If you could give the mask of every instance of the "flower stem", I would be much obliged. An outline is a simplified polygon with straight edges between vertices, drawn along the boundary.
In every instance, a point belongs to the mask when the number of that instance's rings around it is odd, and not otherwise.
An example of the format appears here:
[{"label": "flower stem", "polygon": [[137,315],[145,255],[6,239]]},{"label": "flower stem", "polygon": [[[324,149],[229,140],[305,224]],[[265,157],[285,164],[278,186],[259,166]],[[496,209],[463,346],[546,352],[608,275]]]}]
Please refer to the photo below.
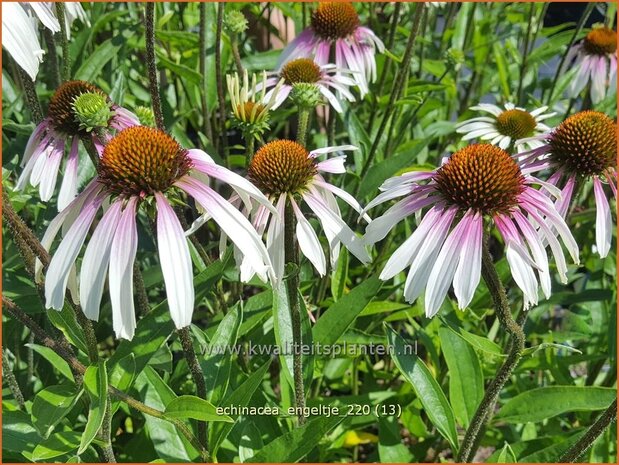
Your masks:
[{"label": "flower stem", "polygon": [[24,407],[25,401],[22,393],[16,378],[14,374],[9,365],[4,347],[2,349],[2,374],[3,380],[7,382],[8,387],[12,394],[20,409]]},{"label": "flower stem", "polygon": [[506,292],[494,265],[488,246],[488,236],[484,233],[482,252],[482,275],[492,297],[499,321],[511,338],[510,350],[503,364],[488,387],[482,400],[476,411],[466,432],[457,457],[457,462],[470,462],[473,458],[477,449],[476,444],[480,433],[486,423],[492,407],[498,398],[500,392],[509,379],[514,369],[517,365],[521,357],[525,342],[525,335],[523,329],[514,319],[510,310]]},{"label": "flower stem", "polygon": [[617,420],[617,400],[615,399],[611,405],[600,415],[594,423],[578,441],[557,459],[557,463],[569,463],[576,462],[593,444],[598,437],[609,427],[611,423]]},{"label": "flower stem", "polygon": [[64,3],[60,2],[55,2],[56,13],[60,27],[61,45],[62,45],[63,55],[62,80],[66,81],[70,79],[71,71],[70,55],[69,50],[68,36],[68,32],[66,26],[65,16],[66,12]]},{"label": "flower stem", "polygon": [[35,124],[39,124],[43,119],[43,114],[40,102],[36,93],[36,89],[35,84],[30,77],[19,65],[15,64],[17,71],[18,77],[22,85],[27,106],[31,113],[32,119]]},{"label": "flower stem", "polygon": [[361,172],[359,181],[356,188],[355,197],[358,195],[365,178],[369,171],[373,163],[377,150],[390,118],[395,108],[395,102],[401,95],[405,82],[405,78],[411,63],[415,41],[425,6],[423,3],[416,3],[411,33],[410,33],[402,61],[395,78],[393,86],[386,109],[368,155],[368,158]]},{"label": "flower stem", "polygon": [[310,109],[306,107],[301,107],[300,105],[298,115],[297,138],[296,138],[298,143],[305,147],[306,145],[307,135],[309,124]]},{"label": "flower stem", "polygon": [[531,37],[531,33],[533,26],[535,8],[536,6],[534,2],[530,4],[529,12],[528,25],[525,33],[522,56],[522,59],[520,67],[519,80],[517,92],[516,97],[519,104],[523,104],[522,98],[524,80],[527,68],[527,63],[529,44]]},{"label": "flower stem", "polygon": [[155,8],[156,4],[153,2],[146,3],[145,20],[146,59],[146,63],[148,71],[149,81],[149,88],[154,116],[157,128],[161,130],[165,129],[162,111],[156,64],[155,55],[155,37],[154,24]]},{"label": "flower stem", "polygon": [[112,421],[111,400],[110,396],[108,393],[106,405],[106,408],[102,425],[99,433],[103,443],[101,447],[104,457],[107,463],[117,463],[112,446],[111,439],[111,425]]},{"label": "flower stem", "polygon": [[223,24],[225,3],[219,2],[217,10],[217,21],[216,32],[215,55],[216,81],[219,106],[219,117],[220,121],[219,128],[221,140],[221,145],[218,149],[223,156],[227,160],[226,150],[227,142],[226,127],[225,129],[226,121],[225,98],[222,71],[222,52],[223,42],[222,38],[223,32]]},{"label": "flower stem", "polygon": [[302,342],[300,305],[299,298],[299,289],[300,285],[299,274],[299,261],[297,247],[295,241],[295,218],[293,209],[291,199],[287,199],[285,208],[284,219],[285,262],[294,266],[291,275],[287,277],[286,281],[288,298],[291,317],[293,344],[293,373],[294,383],[295,403],[298,413],[298,424],[302,426],[305,422],[305,418],[301,412],[305,407],[305,398],[302,367],[301,348]]},{"label": "flower stem", "polygon": [[244,72],[244,68],[242,64],[239,49],[239,42],[237,33],[231,33],[231,46],[232,52],[237,70],[238,75],[243,77]]},{"label": "flower stem", "polygon": [[[207,86],[206,65],[206,32],[207,28],[206,13],[206,2],[201,2],[199,6],[200,23],[199,38],[199,60],[200,72],[202,79],[202,89],[205,90]],[[213,137],[211,125],[210,114],[206,92],[204,91],[200,93],[202,110],[203,126],[204,134],[211,143],[213,142]]]},{"label": "flower stem", "polygon": [[144,317],[150,310],[150,308],[148,300],[148,296],[143,278],[138,262],[136,261],[133,268],[133,276],[135,287],[135,291],[138,309],[139,313]]},{"label": "flower stem", "polygon": [[55,40],[54,35],[50,30],[45,27],[43,29],[44,37],[48,51],[48,53],[46,56],[46,60],[50,76],[50,82],[51,88],[56,89],[60,84],[61,80],[61,76],[60,69],[56,52],[56,44]]},{"label": "flower stem", "polygon": [[[207,393],[204,375],[202,368],[199,363],[194,349],[189,325],[177,331],[183,350],[187,362],[195,384],[196,384],[196,393],[199,398],[206,400]],[[207,450],[207,424],[203,421],[198,421],[198,438],[203,447]]]},{"label": "flower stem", "polygon": [[591,2],[587,4],[584,12],[579,20],[569,43],[565,50],[557,67],[556,71],[550,90],[546,104],[550,106],[554,95],[558,80],[570,50],[574,44],[578,36],[593,10],[595,6],[595,2]]}]

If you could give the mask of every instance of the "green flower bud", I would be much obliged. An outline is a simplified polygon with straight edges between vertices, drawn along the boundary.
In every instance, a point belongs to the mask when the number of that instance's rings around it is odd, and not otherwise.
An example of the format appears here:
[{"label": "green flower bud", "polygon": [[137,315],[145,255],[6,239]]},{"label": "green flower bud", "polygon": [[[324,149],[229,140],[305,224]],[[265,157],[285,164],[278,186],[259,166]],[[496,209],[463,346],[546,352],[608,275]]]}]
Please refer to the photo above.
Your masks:
[{"label": "green flower bud", "polygon": [[236,10],[232,10],[227,12],[224,19],[224,24],[227,30],[235,34],[241,34],[246,30],[248,26],[248,22],[242,12]]},{"label": "green flower bud", "polygon": [[314,108],[322,103],[322,95],[317,85],[313,83],[306,83],[300,82],[292,84],[292,90],[290,95],[292,100],[297,106],[305,108]]},{"label": "green flower bud", "polygon": [[154,127],[156,126],[154,113],[151,108],[143,106],[139,106],[135,108],[135,113],[139,120],[141,125],[150,127]]},{"label": "green flower bud", "polygon": [[445,53],[445,59],[447,62],[448,66],[454,68],[457,72],[465,60],[465,56],[463,51],[459,49],[453,48],[449,48]]},{"label": "green flower bud", "polygon": [[76,97],[72,104],[76,120],[79,124],[80,129],[83,129],[89,132],[97,128],[107,127],[109,120],[113,117],[113,112],[111,108],[111,103],[104,95],[97,93],[83,93]]}]

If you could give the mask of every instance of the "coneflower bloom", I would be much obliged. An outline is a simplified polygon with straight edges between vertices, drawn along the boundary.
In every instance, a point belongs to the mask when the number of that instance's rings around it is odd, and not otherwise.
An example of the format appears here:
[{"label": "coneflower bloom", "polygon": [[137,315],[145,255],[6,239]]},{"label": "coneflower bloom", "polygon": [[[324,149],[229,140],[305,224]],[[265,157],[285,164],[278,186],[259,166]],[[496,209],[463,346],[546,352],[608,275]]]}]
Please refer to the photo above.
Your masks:
[{"label": "coneflower bloom", "polygon": [[156,213],[156,239],[171,317],[178,329],[190,325],[194,306],[192,263],[183,229],[171,205],[182,192],[194,198],[232,240],[263,280],[271,270],[268,254],[264,245],[249,221],[233,206],[210,187],[206,177],[215,178],[231,186],[241,198],[254,199],[269,209],[276,211],[262,193],[247,180],[218,165],[203,150],[185,150],[170,136],[161,130],[135,125],[120,132],[105,147],[97,168],[98,174],[82,193],[50,223],[42,241],[47,250],[61,227],[67,231],[52,258],[46,276],[45,287],[46,307],[60,310],[63,305],[68,281],[76,260],[97,213],[103,204],[109,204],[93,233],[85,251],[79,276],[79,299],[86,316],[94,321],[98,319],[105,279],[109,268],[109,290],[113,316],[113,326],[117,337],[131,339],[136,325],[133,295],[133,271],[138,239],[136,218],[141,207],[149,217]]},{"label": "coneflower bloom", "polygon": [[317,8],[312,13],[310,27],[306,29],[286,47],[279,58],[278,67],[296,58],[305,57],[313,58],[319,65],[329,64],[331,51],[334,51],[336,70],[347,69],[354,72],[352,76],[360,90],[362,99],[369,91],[368,82],[373,82],[377,77],[375,55],[377,48],[380,53],[384,52],[384,43],[368,28],[360,25],[359,17],[353,5],[347,2],[319,3]]},{"label": "coneflower bloom", "polygon": [[551,128],[541,122],[557,114],[553,112],[545,113],[549,107],[543,106],[530,112],[511,103],[505,103],[504,109],[492,104],[481,103],[469,109],[484,112],[490,115],[471,118],[458,124],[456,132],[464,135],[462,140],[480,139],[505,150],[513,144],[518,153],[541,146],[540,142],[529,137],[549,131]]},{"label": "coneflower bloom", "polygon": [[[286,140],[276,140],[265,145],[255,153],[248,170],[248,177],[275,205],[278,215],[274,215],[264,204],[252,208],[251,215],[254,226],[259,234],[266,234],[267,247],[277,278],[283,277],[285,261],[284,224],[287,219],[286,202],[290,202],[296,221],[296,238],[301,252],[312,264],[321,276],[326,273],[326,258],[318,236],[303,213],[301,201],[305,203],[316,216],[324,231],[328,242],[331,263],[335,264],[339,256],[341,242],[355,257],[365,264],[371,259],[361,238],[356,235],[342,218],[336,197],[341,199],[361,214],[361,206],[349,193],[325,181],[323,173],[345,174],[344,164],[346,156],[341,155],[320,161],[318,158],[324,154],[358,149],[351,145],[321,148],[310,152],[297,142]],[[251,263],[245,258],[241,265],[241,274],[250,277],[255,272]]]},{"label": "coneflower bloom", "polygon": [[[101,130],[121,130],[127,127],[139,124],[137,117],[129,111],[111,102],[106,94],[96,86],[84,81],[69,81],[62,84],[56,91],[50,100],[47,117],[37,126],[28,141],[21,163],[23,170],[15,187],[19,190],[24,189],[28,183],[34,187],[39,186],[40,200],[47,201],[52,197],[66,148],[69,147],[69,154],[64,165],[64,174],[58,198],[58,209],[61,210],[69,204],[77,194],[78,152],[80,138],[89,137],[101,152],[104,141],[100,139],[101,132],[85,126],[81,118],[85,115],[76,113],[76,104],[88,111],[95,122],[98,118]],[[80,102],[86,104],[80,106]]]},{"label": "coneflower bloom", "polygon": [[568,88],[568,94],[572,97],[577,97],[589,82],[591,83],[590,97],[593,103],[598,103],[608,95],[616,95],[617,55],[616,57],[617,43],[616,31],[605,27],[599,27],[591,30],[586,36],[583,41],[573,47],[570,51],[567,62],[571,62],[574,57],[577,70]]},{"label": "coneflower bloom", "polygon": [[[544,240],[550,245],[561,280],[567,282],[567,267],[561,247],[556,237],[558,232],[575,262],[579,260],[578,247],[568,227],[548,197],[532,187],[533,184],[547,184],[530,176],[501,148],[487,144],[474,144],[457,151],[439,168],[433,171],[410,172],[386,181],[381,188],[383,192],[367,205],[367,209],[398,197],[406,196],[368,225],[365,238],[368,243],[374,243],[382,239],[401,220],[428,208],[414,232],[389,258],[380,276],[385,281],[410,266],[404,289],[404,296],[409,303],[415,301],[425,289],[425,312],[429,318],[437,313],[452,283],[459,308],[464,309],[469,305],[480,280],[482,252],[482,237],[485,229],[494,225],[503,237],[506,249],[506,255],[514,280],[523,292],[525,309],[538,303],[538,280],[547,299],[551,292],[551,278]],[[558,189],[548,186],[557,196]]]},{"label": "coneflower bloom", "polygon": [[600,257],[606,257],[610,249],[612,238],[613,224],[609,202],[604,186],[608,185],[615,198],[617,197],[617,181],[616,158],[617,148],[616,123],[605,114],[593,111],[583,111],[568,118],[549,134],[539,137],[544,145],[524,155],[526,166],[535,169],[553,168],[554,174],[548,179],[549,183],[562,188],[561,196],[555,204],[561,215],[566,216],[576,187],[578,183],[592,182],[596,206],[596,246]]}]

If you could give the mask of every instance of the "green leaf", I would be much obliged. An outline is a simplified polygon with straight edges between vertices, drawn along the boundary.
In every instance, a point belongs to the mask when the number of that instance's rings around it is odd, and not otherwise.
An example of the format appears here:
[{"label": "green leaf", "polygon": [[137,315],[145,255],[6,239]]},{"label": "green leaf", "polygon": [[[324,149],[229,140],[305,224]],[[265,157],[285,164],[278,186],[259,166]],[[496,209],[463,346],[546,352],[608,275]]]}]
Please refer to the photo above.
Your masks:
[{"label": "green leaf", "polygon": [[[134,380],[136,372],[135,363],[135,358],[133,354],[129,354],[129,355],[120,360],[110,371],[108,384],[124,392],[128,391]],[[121,401],[115,400],[111,402],[111,414],[113,415],[120,406]]]},{"label": "green leaf", "polygon": [[413,457],[407,446],[402,443],[402,438],[400,428],[397,419],[392,417],[378,417],[378,424],[379,436],[378,449],[379,457],[381,463],[410,463]]},{"label": "green leaf", "polygon": [[70,368],[69,364],[53,350],[47,347],[32,343],[27,343],[26,346],[29,347],[40,355],[48,361],[52,366],[56,370],[65,377],[72,382],[74,382],[74,378]]},{"label": "green leaf", "polygon": [[233,354],[230,349],[236,344],[239,329],[243,316],[243,310],[242,305],[238,305],[229,311],[219,324],[215,333],[208,347],[204,358],[200,363],[205,377],[205,381],[207,389],[207,397],[209,401],[218,404],[222,399],[225,396],[229,381]]},{"label": "green leaf", "polygon": [[291,463],[298,462],[310,452],[313,448],[317,446],[318,440],[338,425],[344,418],[344,416],[334,416],[330,417],[319,417],[307,422],[304,426],[298,427],[287,433],[275,439],[258,451],[254,456],[249,459],[247,463],[261,463],[270,462]]},{"label": "green leaf", "polygon": [[35,397],[32,405],[31,414],[32,423],[39,432],[41,436],[45,439],[50,435],[56,425],[68,414],[84,392],[83,390],[76,391],[76,387],[68,385],[57,385],[50,386],[38,392]]},{"label": "green leaf", "polygon": [[47,318],[49,318],[53,325],[61,331],[69,341],[73,345],[83,352],[88,354],[88,352],[81,328],[77,323],[77,319],[73,310],[68,304],[65,304],[61,311],[57,311],[47,312]]},{"label": "green leaf", "polygon": [[410,382],[421,402],[430,420],[436,427],[441,435],[446,438],[454,449],[458,449],[458,441],[454,414],[443,391],[421,359],[409,349],[409,345],[395,332],[387,326],[390,344],[394,349],[393,360],[405,379]]},{"label": "green leaf", "polygon": [[247,423],[244,427],[242,432],[238,450],[239,454],[239,458],[242,463],[247,462],[255,453],[255,451],[260,449],[264,446],[261,435],[261,432],[254,423]]},{"label": "green leaf", "polygon": [[69,453],[77,448],[80,443],[80,434],[73,431],[63,431],[52,435],[47,439],[36,446],[30,457],[32,461],[43,461]]},{"label": "green leaf", "polygon": [[165,412],[166,416],[170,418],[190,418],[205,421],[216,421],[233,422],[232,418],[226,415],[221,415],[217,413],[217,409],[214,405],[207,401],[198,397],[190,395],[185,395],[173,399],[166,405]]},{"label": "green leaf", "polygon": [[[167,420],[153,417],[149,415],[144,415],[146,426],[146,431],[158,456],[166,462],[191,462],[197,459],[199,455],[193,446],[189,444],[185,437],[179,433],[175,426]],[[147,405],[162,411],[176,396],[172,390],[163,380],[152,367],[146,366],[142,372],[138,375],[135,381],[135,388],[140,394],[140,399]]]},{"label": "green leaf", "polygon": [[496,463],[517,463],[518,461],[512,449],[508,443],[506,442],[499,455],[496,461]]},{"label": "green leaf", "polygon": [[343,248],[340,253],[337,264],[337,268],[331,277],[331,291],[334,301],[338,301],[344,294],[344,292],[348,275],[349,257],[348,249]]},{"label": "green leaf", "polygon": [[41,439],[36,429],[31,425],[31,416],[21,410],[9,411],[3,408],[2,417],[2,446],[3,452],[8,451],[21,453],[24,452],[30,453],[40,441]]},{"label": "green leaf", "polygon": [[[235,389],[228,396],[224,401],[220,403],[222,407],[236,405],[244,406],[248,405],[257,388],[259,387],[271,363],[271,358],[253,373]],[[209,444],[211,444],[213,459],[222,442],[233,428],[233,424],[220,422],[212,425],[209,429]],[[232,415],[232,417],[237,417],[237,415]]]},{"label": "green leaf", "polygon": [[99,77],[104,66],[117,55],[122,46],[125,42],[125,38],[119,35],[119,36],[109,39],[103,42],[95,48],[94,52],[85,59],[80,67],[75,73],[75,79],[87,81],[93,81]]},{"label": "green leaf", "polygon": [[449,381],[449,398],[455,414],[461,425],[467,428],[474,414],[484,395],[483,375],[479,360],[475,351],[466,341],[449,329],[442,327],[438,330],[441,346],[448,367]]},{"label": "green leaf", "polygon": [[469,332],[455,325],[449,321],[441,317],[441,321],[445,324],[445,326],[473,346],[474,348],[495,356],[505,357],[500,347],[495,343],[485,337],[479,336]]},{"label": "green leaf", "polygon": [[516,423],[537,422],[568,412],[601,410],[607,408],[617,396],[617,391],[613,388],[609,388],[588,386],[584,387],[576,386],[549,386],[528,390],[508,400],[496,416],[497,420]]},{"label": "green leaf", "polygon": [[330,306],[327,310],[318,320],[314,326],[313,330],[313,334],[315,342],[325,345],[330,345],[336,343],[358,316],[376,295],[382,284],[382,282],[374,275],[357,286],[352,291]]},{"label": "green leaf", "polygon": [[87,368],[83,381],[85,391],[87,392],[90,402],[88,418],[86,426],[79,445],[78,455],[82,454],[95,437],[103,422],[107,403],[107,398],[108,380],[105,361],[101,361],[96,365],[92,365]]}]

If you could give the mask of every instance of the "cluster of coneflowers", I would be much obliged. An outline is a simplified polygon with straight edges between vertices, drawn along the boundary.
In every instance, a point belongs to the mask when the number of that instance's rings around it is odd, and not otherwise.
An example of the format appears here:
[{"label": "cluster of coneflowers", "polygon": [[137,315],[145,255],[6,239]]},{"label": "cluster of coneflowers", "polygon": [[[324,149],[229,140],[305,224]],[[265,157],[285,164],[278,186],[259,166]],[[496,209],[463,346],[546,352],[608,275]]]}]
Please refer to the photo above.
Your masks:
[{"label": "cluster of coneflowers", "polygon": [[[107,277],[116,336],[131,339],[135,328],[133,272],[138,244],[138,212],[155,221],[156,239],[171,316],[178,329],[190,325],[194,306],[193,270],[186,236],[211,219],[220,226],[223,246],[228,237],[233,243],[243,282],[256,276],[275,285],[284,278],[287,222],[295,224],[294,242],[320,275],[327,274],[327,260],[335,266],[342,244],[363,264],[371,261],[369,247],[386,237],[399,221],[409,219],[413,231],[388,260],[379,276],[387,281],[408,267],[403,297],[411,303],[424,294],[426,315],[435,316],[452,286],[460,309],[469,306],[481,277],[483,237],[499,231],[514,281],[522,291],[525,309],[537,303],[539,287],[548,299],[552,282],[547,249],[552,253],[560,279],[566,283],[568,270],[563,245],[575,263],[579,261],[579,249],[565,220],[578,188],[592,183],[597,208],[596,248],[602,258],[610,251],[613,226],[608,190],[616,197],[616,126],[613,120],[600,112],[586,111],[575,114],[553,129],[544,123],[555,114],[544,107],[529,111],[506,102],[503,107],[482,103],[472,108],[485,114],[459,124],[457,131],[464,134],[463,140],[478,140],[443,159],[440,167],[431,171],[414,171],[386,180],[376,198],[363,208],[351,194],[329,182],[330,175],[346,173],[344,152],[359,149],[351,145],[319,148],[306,148],[305,139],[265,141],[271,112],[290,101],[299,108],[300,127],[307,119],[308,111],[326,103],[337,112],[344,112],[348,104],[368,93],[376,75],[375,54],[384,50],[381,40],[361,24],[353,4],[346,3],[320,3],[312,14],[311,25],[283,50],[277,70],[262,77],[229,76],[228,88],[232,102],[233,124],[240,128],[248,144],[260,143],[259,149],[249,155],[246,177],[219,165],[203,150],[183,147],[164,130],[141,125],[138,116],[114,103],[95,85],[75,80],[61,84],[51,99],[47,115],[29,139],[17,187],[39,186],[42,200],[50,200],[64,158],[64,175],[58,199],[59,214],[49,225],[41,243],[49,250],[61,229],[63,238],[52,257],[45,279],[46,307],[61,310],[68,286],[90,320],[97,320]],[[604,29],[593,29],[574,50],[579,59],[578,83],[570,91],[581,92],[583,80],[590,79],[593,101],[615,91],[616,37]],[[78,145],[82,141],[95,144],[97,175],[77,194]],[[191,196],[200,208],[199,218],[188,232],[184,230],[173,206],[184,202]],[[349,204],[368,224],[362,236],[342,216],[339,201]],[[398,198],[382,215],[371,220],[365,211]],[[212,186],[212,180],[235,191],[226,199]],[[325,235],[317,233],[307,217],[308,209],[315,215]],[[76,259],[93,229],[77,273]]]}]

